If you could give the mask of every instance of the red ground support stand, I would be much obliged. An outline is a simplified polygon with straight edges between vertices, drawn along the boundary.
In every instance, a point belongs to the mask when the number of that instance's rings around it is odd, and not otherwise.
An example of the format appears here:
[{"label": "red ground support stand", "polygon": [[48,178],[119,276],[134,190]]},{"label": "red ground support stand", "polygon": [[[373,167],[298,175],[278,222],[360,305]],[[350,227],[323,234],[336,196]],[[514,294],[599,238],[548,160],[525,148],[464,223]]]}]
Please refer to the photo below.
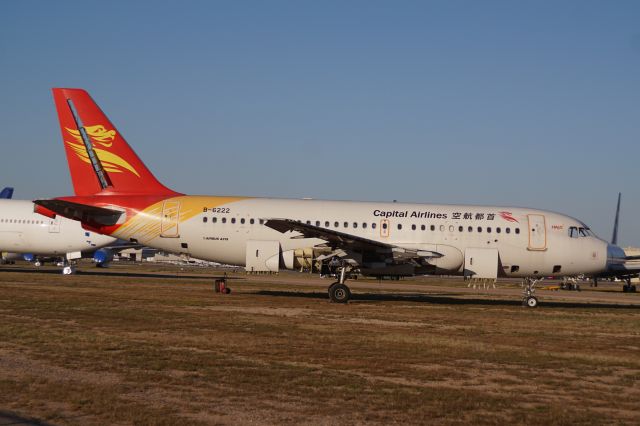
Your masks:
[{"label": "red ground support stand", "polygon": [[226,277],[222,278],[219,278],[214,281],[214,291],[217,293],[225,294],[229,294],[232,290],[227,286],[227,282]]}]

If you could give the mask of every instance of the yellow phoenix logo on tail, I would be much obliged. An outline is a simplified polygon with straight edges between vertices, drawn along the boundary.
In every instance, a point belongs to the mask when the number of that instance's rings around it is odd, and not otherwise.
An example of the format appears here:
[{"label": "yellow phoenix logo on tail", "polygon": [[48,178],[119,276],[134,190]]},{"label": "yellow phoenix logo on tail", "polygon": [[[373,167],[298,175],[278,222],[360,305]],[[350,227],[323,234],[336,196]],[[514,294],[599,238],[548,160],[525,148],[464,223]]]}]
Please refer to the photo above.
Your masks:
[{"label": "yellow phoenix logo on tail", "polygon": [[[108,130],[102,125],[98,124],[93,126],[85,126],[84,128],[91,141],[93,148],[105,171],[115,173],[131,172],[138,177],[140,176],[133,166],[121,157],[107,150],[98,147],[111,148],[116,135],[116,130]],[[75,139],[75,143],[73,142],[65,141],[82,161],[91,164],[88,153],[79,130],[69,128],[65,128],[68,133]]]}]

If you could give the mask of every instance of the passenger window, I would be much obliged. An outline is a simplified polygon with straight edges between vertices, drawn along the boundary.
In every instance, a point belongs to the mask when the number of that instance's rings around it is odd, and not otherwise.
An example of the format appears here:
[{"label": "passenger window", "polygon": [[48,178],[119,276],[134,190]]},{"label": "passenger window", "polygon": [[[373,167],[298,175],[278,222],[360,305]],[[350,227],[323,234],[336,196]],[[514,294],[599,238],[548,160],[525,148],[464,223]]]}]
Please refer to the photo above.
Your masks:
[{"label": "passenger window", "polygon": [[411,227],[412,229],[413,230],[415,231],[416,229],[416,225],[414,224],[413,223]]},{"label": "passenger window", "polygon": [[371,229],[376,229],[376,223],[374,223],[376,222],[372,223],[371,227],[373,228]]},{"label": "passenger window", "polygon": [[335,228],[339,227],[339,222],[335,221],[337,222],[334,222],[334,227],[337,227]]},{"label": "passenger window", "polygon": [[355,223],[354,221],[353,226],[354,229],[358,227],[358,225],[356,221]]},{"label": "passenger window", "polygon": [[387,223],[383,223],[382,226],[384,230],[385,228],[385,231],[388,227]]},{"label": "passenger window", "polygon": [[491,233],[492,229],[491,227],[487,227],[487,233]]},{"label": "passenger window", "polygon": [[435,225],[431,225],[430,228],[431,231],[435,231]]},{"label": "passenger window", "polygon": [[325,221],[324,225],[325,227],[329,227],[330,226],[330,222],[329,221]]},{"label": "passenger window", "polygon": [[226,217],[223,217],[222,219],[222,223],[226,223],[227,220]]},{"label": "passenger window", "polygon": [[482,227],[478,226],[480,227],[477,227],[477,232],[481,233],[482,231]]},{"label": "passenger window", "polygon": [[459,226],[458,229],[459,232],[463,232],[464,229],[463,226]]},{"label": "passenger window", "polygon": [[231,218],[231,223],[234,224],[236,223],[236,218]]},{"label": "passenger window", "polygon": [[444,225],[440,225],[439,229],[440,229],[441,232],[444,232],[445,228],[445,227]]},{"label": "passenger window", "polygon": [[307,220],[306,223],[307,225],[311,225],[311,221]]},{"label": "passenger window", "polygon": [[316,227],[320,227],[320,221],[316,221],[315,224]]},{"label": "passenger window", "polygon": [[496,233],[501,233],[501,228],[499,227],[496,228]]},{"label": "passenger window", "polygon": [[255,221],[252,217],[250,220],[250,224],[252,225],[256,222]]},{"label": "passenger window", "polygon": [[348,222],[344,222],[343,224],[345,228],[348,228]]},{"label": "passenger window", "polygon": [[367,227],[367,223],[365,222],[364,221],[362,225],[363,229],[366,229]]},{"label": "passenger window", "polygon": [[426,227],[423,223],[421,226],[421,230],[424,231],[426,230]]},{"label": "passenger window", "polygon": [[515,233],[518,234],[520,233],[520,229],[519,228],[515,228]]},{"label": "passenger window", "polygon": [[259,224],[262,225],[264,224],[264,220],[263,219],[259,219]]},{"label": "passenger window", "polygon": [[510,232],[511,232],[509,227],[507,227],[505,231],[508,235]]},{"label": "passenger window", "polygon": [[454,231],[454,227],[455,226],[451,225],[449,227],[449,232],[453,232]]},{"label": "passenger window", "polygon": [[398,224],[397,227],[398,230],[401,230],[402,228],[402,224]]},{"label": "passenger window", "polygon": [[203,223],[206,223],[208,219],[207,217],[203,217]]},{"label": "passenger window", "polygon": [[468,232],[471,232],[469,233],[473,232],[473,227],[471,226],[468,227]]},{"label": "passenger window", "polygon": [[212,223],[216,223],[217,221],[217,217],[212,217]]},{"label": "passenger window", "polygon": [[241,224],[245,224],[245,218],[241,218],[241,222],[240,220]]}]

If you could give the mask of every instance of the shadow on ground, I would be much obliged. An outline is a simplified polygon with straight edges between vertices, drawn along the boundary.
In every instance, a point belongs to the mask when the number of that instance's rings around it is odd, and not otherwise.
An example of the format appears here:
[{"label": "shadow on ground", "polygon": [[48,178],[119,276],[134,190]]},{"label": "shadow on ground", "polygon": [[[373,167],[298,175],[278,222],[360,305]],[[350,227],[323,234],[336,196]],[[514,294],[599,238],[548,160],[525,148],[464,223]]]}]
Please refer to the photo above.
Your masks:
[{"label": "shadow on ground", "polygon": [[[522,299],[516,299],[510,300],[498,299],[470,298],[457,297],[453,297],[449,295],[404,293],[400,294],[378,293],[352,293],[351,301],[356,302],[409,302],[448,305],[505,306],[522,306]],[[634,305],[588,302],[583,303],[569,302],[546,301],[540,298],[540,306],[546,308],[567,308],[590,309],[631,309],[640,310],[640,306]],[[262,290],[252,293],[263,296],[280,297],[322,299],[328,300],[328,296],[326,292],[310,292],[288,291]]]},{"label": "shadow on ground", "polygon": [[[223,274],[211,275],[202,274],[198,275],[183,273],[146,273],[124,272],[112,272],[107,269],[103,270],[96,269],[92,271],[82,270],[78,270],[75,275],[82,276],[101,276],[122,277],[145,278],[189,279],[211,280],[223,278]],[[43,274],[62,275],[60,269],[29,269],[7,268],[0,268],[0,272],[8,272],[34,274]],[[240,278],[228,276],[226,280],[234,280]]]},{"label": "shadow on ground", "polygon": [[21,416],[14,413],[9,412],[0,410],[0,426],[18,425],[35,426],[53,426],[53,424],[35,419]]}]

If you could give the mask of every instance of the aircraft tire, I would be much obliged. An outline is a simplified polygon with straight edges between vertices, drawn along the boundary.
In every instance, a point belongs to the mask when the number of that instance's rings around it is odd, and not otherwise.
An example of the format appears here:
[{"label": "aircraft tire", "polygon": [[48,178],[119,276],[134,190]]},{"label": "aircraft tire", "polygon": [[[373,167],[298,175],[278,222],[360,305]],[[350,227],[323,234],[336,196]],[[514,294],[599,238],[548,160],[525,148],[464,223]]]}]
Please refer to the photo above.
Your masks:
[{"label": "aircraft tire", "polygon": [[346,303],[350,300],[351,294],[349,288],[345,285],[337,282],[330,286],[328,290],[331,301],[335,303]]},{"label": "aircraft tire", "polygon": [[534,296],[528,296],[530,297],[526,297],[523,301],[523,305],[529,308],[533,308],[537,307],[538,303],[538,299]]}]

